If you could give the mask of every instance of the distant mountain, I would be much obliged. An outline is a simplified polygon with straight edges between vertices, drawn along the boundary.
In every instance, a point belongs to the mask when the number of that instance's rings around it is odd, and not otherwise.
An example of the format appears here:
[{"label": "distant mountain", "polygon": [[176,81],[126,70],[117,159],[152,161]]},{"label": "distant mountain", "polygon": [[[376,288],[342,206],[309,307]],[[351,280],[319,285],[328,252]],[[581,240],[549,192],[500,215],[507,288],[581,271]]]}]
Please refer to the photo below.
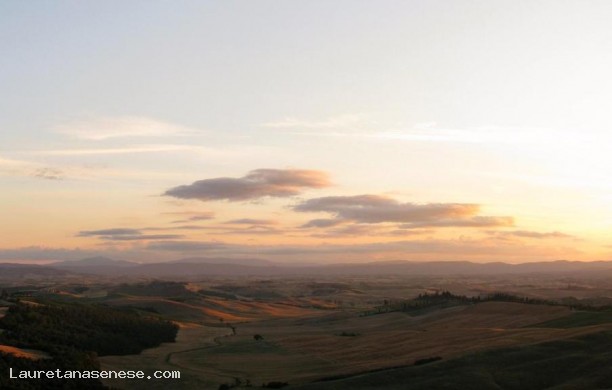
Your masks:
[{"label": "distant mountain", "polygon": [[[206,258],[194,257],[168,262],[142,264],[99,257],[73,261],[68,261],[45,266],[21,265],[17,264],[0,266],[9,267],[6,271],[0,268],[0,276],[6,274],[17,275],[36,274],[59,275],[63,272],[98,275],[116,275],[140,277],[172,277],[231,276],[325,276],[354,275],[358,276],[373,275],[510,275],[540,273],[547,274],[577,273],[595,275],[612,275],[612,261],[583,262],[575,261],[558,261],[511,264],[501,262],[479,263],[464,261],[444,261],[422,262],[399,261],[321,265],[292,265],[272,262],[265,260],[255,259]],[[19,267],[32,267],[29,269],[19,269]]]},{"label": "distant mountain", "polygon": [[171,263],[178,263],[201,264],[232,264],[237,265],[260,266],[277,266],[282,264],[277,263],[267,260],[255,258],[218,258],[196,257],[192,257],[188,258],[185,258],[174,261]]},{"label": "distant mountain", "polygon": [[511,264],[499,262],[489,263],[475,263],[464,261],[412,262],[400,262],[353,264],[339,264],[308,266],[289,266],[284,264],[270,263],[272,265],[256,265],[219,263],[204,263],[207,259],[200,259],[196,261],[192,258],[173,262],[145,264],[120,269],[123,275],[158,277],[169,276],[257,276],[346,275],[501,275],[506,274],[553,273],[591,273],[612,272],[612,262],[577,262],[561,261],[515,264]]},{"label": "distant mountain", "polygon": [[556,261],[513,264],[500,262],[482,263],[476,263],[464,261],[402,262],[369,263],[361,264],[335,264],[324,267],[328,273],[337,275],[342,273],[349,274],[399,274],[404,275],[408,274],[421,275],[449,275],[453,274],[466,275],[479,275],[543,273],[590,272],[612,271],[612,261],[585,262],[560,260]]},{"label": "distant mountain", "polygon": [[48,266],[24,264],[4,263],[0,263],[0,280],[8,280],[32,278],[39,278],[63,276],[70,275],[71,273],[67,271],[54,268]]},{"label": "distant mountain", "polygon": [[125,274],[152,277],[175,276],[187,277],[188,276],[206,276],[210,275],[221,276],[276,275],[286,275],[291,268],[268,266],[254,266],[238,264],[217,264],[203,263],[181,262],[173,262],[169,263],[165,263],[143,264],[136,268],[129,269]]},{"label": "distant mountain", "polygon": [[114,260],[106,257],[92,257],[80,260],[72,261],[65,261],[51,264],[53,267],[62,268],[77,268],[100,267],[130,267],[137,266],[140,264],[131,262],[118,260]]}]

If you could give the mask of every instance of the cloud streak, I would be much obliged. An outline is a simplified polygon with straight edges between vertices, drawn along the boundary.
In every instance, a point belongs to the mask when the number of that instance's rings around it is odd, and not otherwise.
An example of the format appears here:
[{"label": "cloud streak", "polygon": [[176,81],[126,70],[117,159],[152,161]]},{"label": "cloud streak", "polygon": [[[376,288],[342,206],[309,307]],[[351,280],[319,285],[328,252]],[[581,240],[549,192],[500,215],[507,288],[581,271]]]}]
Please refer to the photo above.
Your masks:
[{"label": "cloud streak", "polygon": [[428,227],[471,227],[475,228],[492,227],[503,227],[514,226],[514,217],[478,216],[470,218],[462,219],[454,219],[434,221],[418,222],[417,223],[403,224],[398,227],[401,229],[410,229]]},{"label": "cloud streak", "polygon": [[301,170],[289,169],[285,170],[273,169],[258,169],[249,172],[246,176],[239,178],[217,178],[200,180],[188,185],[183,185],[167,190],[163,195],[183,199],[195,199],[203,201],[223,200],[230,201],[241,201],[257,199],[267,197],[287,197],[300,194],[305,189],[312,188],[316,189],[326,187],[330,185],[329,177],[325,172],[313,170]]},{"label": "cloud streak", "polygon": [[204,221],[214,219],[214,212],[209,211],[203,212],[196,212],[187,211],[183,212],[175,212],[163,213],[167,215],[180,216],[185,217],[178,220],[172,221],[172,223],[186,223]]},{"label": "cloud streak", "polygon": [[225,222],[225,224],[251,225],[277,225],[279,222],[275,220],[263,219],[243,218],[241,219],[236,219]]},{"label": "cloud streak", "polygon": [[77,232],[77,237],[96,237],[96,238],[108,241],[132,241],[155,240],[180,239],[184,237],[183,235],[171,234],[143,234],[140,229],[124,228],[110,228],[112,229],[107,229],[84,231]]},{"label": "cloud streak", "polygon": [[491,233],[497,236],[508,237],[530,238],[537,239],[549,239],[562,238],[560,239],[576,238],[575,236],[568,234],[556,231],[552,232],[541,232],[521,230],[514,230],[516,231],[492,232]]},{"label": "cloud streak", "polygon": [[65,170],[54,167],[51,167],[34,162],[20,160],[8,159],[0,157],[0,174],[4,174],[22,176],[29,176],[35,178],[49,180],[62,180],[65,176]]},{"label": "cloud streak", "polygon": [[284,118],[280,120],[268,122],[261,124],[260,127],[279,129],[335,129],[348,127],[364,123],[365,117],[363,114],[346,114],[344,115],[339,115],[331,117],[318,121],[306,120],[290,117]]},{"label": "cloud streak", "polygon": [[129,154],[138,153],[154,153],[165,152],[188,151],[209,151],[205,148],[191,145],[171,144],[155,144],[151,145],[137,145],[125,147],[105,148],[92,148],[70,149],[46,150],[39,150],[30,153],[37,155],[52,156],[84,156],[107,155]]},{"label": "cloud streak", "polygon": [[116,138],[137,137],[170,137],[200,134],[202,131],[146,117],[132,116],[125,116],[123,117],[111,117],[77,121],[58,126],[54,130],[58,133],[85,140],[99,141]]}]

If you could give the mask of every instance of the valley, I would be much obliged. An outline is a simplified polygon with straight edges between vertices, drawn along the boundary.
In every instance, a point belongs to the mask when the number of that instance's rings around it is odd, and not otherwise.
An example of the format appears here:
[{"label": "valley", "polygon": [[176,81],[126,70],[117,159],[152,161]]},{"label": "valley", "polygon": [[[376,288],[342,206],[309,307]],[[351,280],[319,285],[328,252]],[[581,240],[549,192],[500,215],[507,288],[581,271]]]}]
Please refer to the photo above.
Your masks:
[{"label": "valley", "polygon": [[[102,385],[120,389],[210,389],[256,387],[343,389],[375,388],[379,384],[394,378],[398,387],[443,366],[446,373],[460,376],[451,381],[460,381],[471,375],[471,359],[476,359],[481,375],[490,376],[492,360],[481,360],[489,353],[520,354],[545,348],[537,357],[538,364],[554,366],[558,355],[545,352],[560,343],[587,344],[592,338],[608,342],[607,334],[612,334],[612,286],[601,274],[547,273],[472,275],[461,274],[425,275],[261,275],[201,275],[156,277],[122,276],[111,282],[106,276],[82,274],[78,282],[70,275],[55,275],[23,284],[6,284],[3,288],[8,296],[0,313],[6,313],[14,302],[30,305],[82,305],[123,311],[137,317],[169,321],[179,327],[174,341],[147,348],[136,354],[106,354],[97,358],[100,369],[106,370],[181,371],[180,380],[105,379]],[[0,351],[15,358],[32,359],[50,358],[46,351],[5,344]],[[572,380],[582,380],[587,371],[574,373]],[[522,368],[523,375],[530,374]]]}]

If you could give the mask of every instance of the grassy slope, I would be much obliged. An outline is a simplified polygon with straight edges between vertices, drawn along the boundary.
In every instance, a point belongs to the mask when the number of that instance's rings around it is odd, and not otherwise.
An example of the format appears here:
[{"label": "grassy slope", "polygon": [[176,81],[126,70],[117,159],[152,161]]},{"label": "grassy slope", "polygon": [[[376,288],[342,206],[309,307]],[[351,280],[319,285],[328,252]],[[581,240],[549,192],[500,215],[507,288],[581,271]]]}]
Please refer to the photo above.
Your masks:
[{"label": "grassy slope", "polygon": [[[178,366],[196,371],[206,367],[208,375],[214,374],[249,379],[256,385],[270,381],[286,381],[294,384],[307,382],[330,376],[351,375],[370,370],[409,365],[420,359],[436,356],[451,359],[467,353],[578,336],[587,333],[597,331],[592,329],[571,329],[525,328],[528,324],[554,319],[570,314],[569,309],[561,307],[495,302],[489,302],[476,305],[449,308],[422,316],[415,317],[402,313],[391,313],[359,318],[355,313],[331,313],[327,315],[309,318],[276,319],[237,325],[238,335],[219,339],[219,345],[203,349],[198,349],[175,355],[172,361]],[[339,337],[343,331],[357,333],[356,337]],[[264,341],[252,340],[255,334],[263,335]]]},{"label": "grassy slope", "polygon": [[560,328],[564,329],[595,325],[603,324],[612,322],[612,311],[603,311],[599,312],[595,311],[578,311],[580,312],[575,312],[568,316],[551,320],[533,326],[552,328]]},{"label": "grassy slope", "polygon": [[293,388],[304,390],[310,389],[325,390],[360,389],[376,389],[380,388],[409,390],[414,389],[483,389],[525,390],[546,389],[603,389],[612,387],[612,332],[600,332],[571,339],[555,341],[520,347],[500,349],[473,354],[453,360],[434,363],[428,365],[394,369],[360,375],[340,380],[314,383]]}]

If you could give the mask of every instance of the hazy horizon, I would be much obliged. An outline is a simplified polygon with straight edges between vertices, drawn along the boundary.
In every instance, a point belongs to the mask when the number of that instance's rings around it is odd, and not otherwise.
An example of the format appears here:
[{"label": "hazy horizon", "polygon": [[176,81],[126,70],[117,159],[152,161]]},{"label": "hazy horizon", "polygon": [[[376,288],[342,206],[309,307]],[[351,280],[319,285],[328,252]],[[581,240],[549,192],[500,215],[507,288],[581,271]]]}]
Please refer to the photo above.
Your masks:
[{"label": "hazy horizon", "polygon": [[239,2],[0,2],[1,65],[0,122],[0,215],[0,262],[45,263],[99,256],[146,263],[193,257],[247,257],[286,263],[358,263],[395,260],[422,261],[453,260],[514,263],[561,260],[595,261],[612,259],[612,185],[609,176],[612,119],[606,110],[611,100],[612,30],[608,22],[611,2],[433,1]]}]

